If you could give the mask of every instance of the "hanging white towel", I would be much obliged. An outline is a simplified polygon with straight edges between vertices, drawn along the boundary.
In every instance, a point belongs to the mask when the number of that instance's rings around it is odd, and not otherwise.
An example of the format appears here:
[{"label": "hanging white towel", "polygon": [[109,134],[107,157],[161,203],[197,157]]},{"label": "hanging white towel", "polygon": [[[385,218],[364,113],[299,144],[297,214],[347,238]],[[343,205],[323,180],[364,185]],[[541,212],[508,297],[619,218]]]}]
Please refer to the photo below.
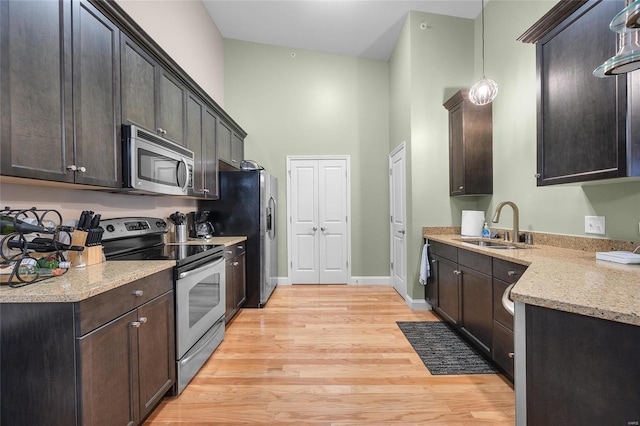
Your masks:
[{"label": "hanging white towel", "polygon": [[420,271],[419,282],[422,286],[427,284],[427,278],[430,277],[430,266],[428,256],[428,247],[429,245],[428,242],[423,246],[421,262],[420,265]]}]

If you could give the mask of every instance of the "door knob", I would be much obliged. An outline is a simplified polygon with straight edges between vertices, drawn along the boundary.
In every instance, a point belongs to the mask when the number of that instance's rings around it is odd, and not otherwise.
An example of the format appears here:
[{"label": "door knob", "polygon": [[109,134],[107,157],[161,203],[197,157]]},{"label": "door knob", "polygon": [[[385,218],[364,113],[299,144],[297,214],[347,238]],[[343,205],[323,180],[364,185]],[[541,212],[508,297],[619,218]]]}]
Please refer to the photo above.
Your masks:
[{"label": "door knob", "polygon": [[405,230],[400,230],[399,233],[404,235],[405,234]]},{"label": "door knob", "polygon": [[320,228],[322,232],[326,231],[327,229],[324,227],[322,227]]},{"label": "door knob", "polygon": [[317,227],[313,227],[312,229],[314,232],[317,231]]}]

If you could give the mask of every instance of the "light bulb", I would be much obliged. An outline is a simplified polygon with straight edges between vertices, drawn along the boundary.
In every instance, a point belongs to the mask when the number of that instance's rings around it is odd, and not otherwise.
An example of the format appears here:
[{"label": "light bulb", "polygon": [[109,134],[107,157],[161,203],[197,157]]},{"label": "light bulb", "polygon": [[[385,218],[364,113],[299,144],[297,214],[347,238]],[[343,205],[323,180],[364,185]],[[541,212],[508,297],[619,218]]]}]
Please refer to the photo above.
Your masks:
[{"label": "light bulb", "polygon": [[491,79],[484,78],[472,86],[469,93],[469,98],[471,102],[477,105],[485,105],[492,102],[495,98],[498,92],[498,86],[496,82]]}]

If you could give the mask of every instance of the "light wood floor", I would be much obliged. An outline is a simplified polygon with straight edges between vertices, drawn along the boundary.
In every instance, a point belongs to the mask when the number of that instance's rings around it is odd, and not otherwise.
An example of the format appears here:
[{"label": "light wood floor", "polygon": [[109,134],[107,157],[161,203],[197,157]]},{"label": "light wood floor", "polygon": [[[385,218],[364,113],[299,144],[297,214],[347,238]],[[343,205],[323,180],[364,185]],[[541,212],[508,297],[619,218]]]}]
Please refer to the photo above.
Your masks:
[{"label": "light wood floor", "polygon": [[179,397],[164,400],[144,425],[188,424],[193,425],[221,424],[226,425],[250,424],[327,425],[514,425],[514,391],[501,375],[434,376],[430,374],[396,325],[396,321],[429,321],[438,319],[429,311],[411,311],[392,288],[384,286],[278,286],[264,309],[242,309],[227,329],[225,340]]}]

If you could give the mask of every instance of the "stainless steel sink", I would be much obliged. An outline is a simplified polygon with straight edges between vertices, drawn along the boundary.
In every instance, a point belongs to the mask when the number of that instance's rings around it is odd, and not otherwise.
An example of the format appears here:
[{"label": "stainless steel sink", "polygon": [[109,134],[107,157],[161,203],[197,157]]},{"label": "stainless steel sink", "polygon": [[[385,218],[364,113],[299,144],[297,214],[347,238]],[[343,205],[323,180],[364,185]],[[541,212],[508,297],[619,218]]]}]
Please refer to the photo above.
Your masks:
[{"label": "stainless steel sink", "polygon": [[478,246],[490,248],[495,249],[523,249],[526,247],[519,247],[510,243],[506,242],[490,241],[479,240],[477,241],[462,241],[469,244],[473,244]]}]

